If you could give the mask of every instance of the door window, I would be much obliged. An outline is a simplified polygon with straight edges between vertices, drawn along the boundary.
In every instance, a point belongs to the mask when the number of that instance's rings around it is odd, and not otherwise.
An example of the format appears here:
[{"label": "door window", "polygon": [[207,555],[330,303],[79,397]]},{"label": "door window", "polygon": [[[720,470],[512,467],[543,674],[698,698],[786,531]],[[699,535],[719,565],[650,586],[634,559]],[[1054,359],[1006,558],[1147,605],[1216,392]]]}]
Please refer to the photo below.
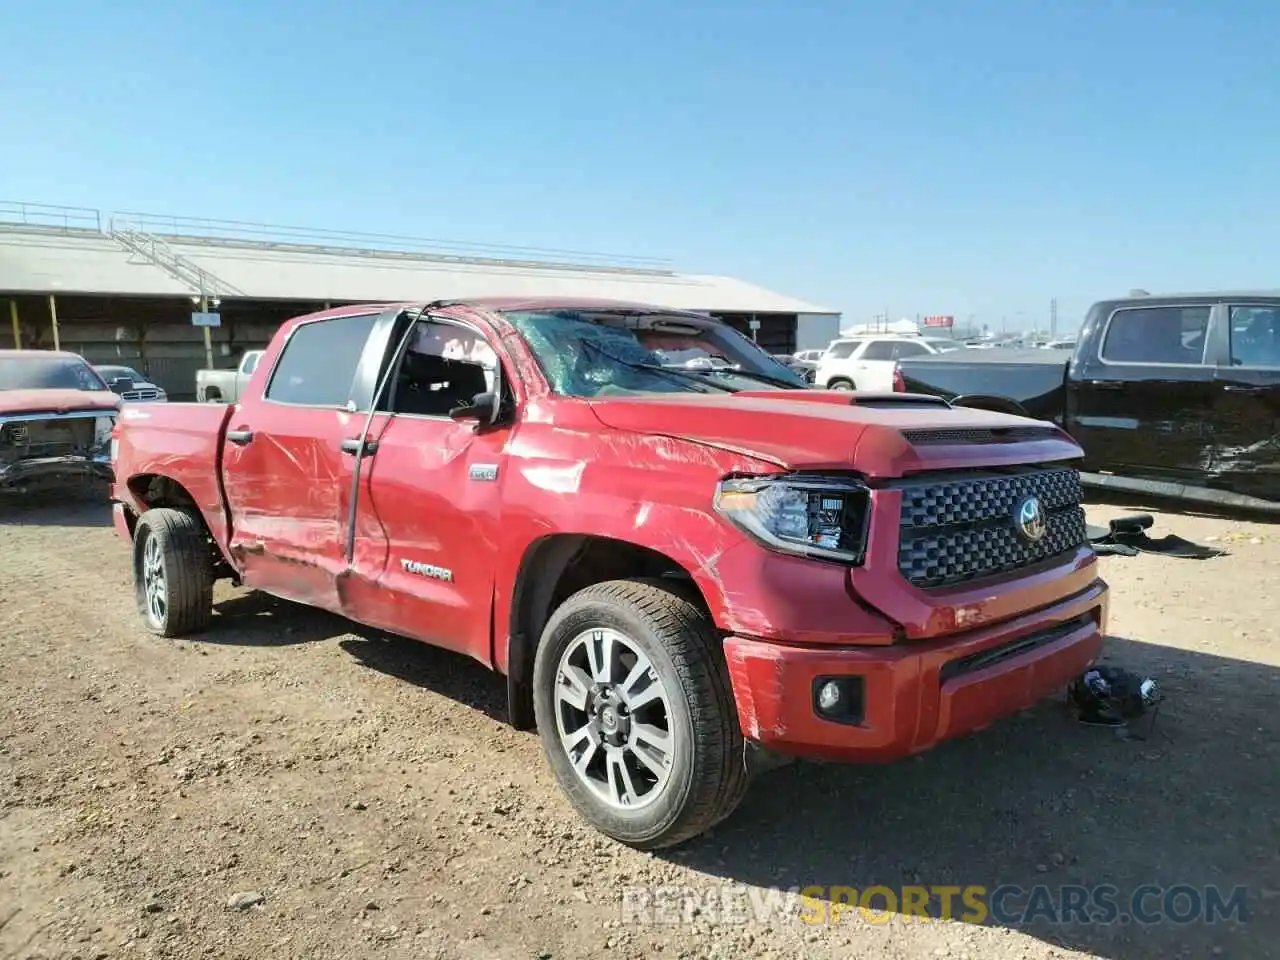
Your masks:
[{"label": "door window", "polygon": [[878,360],[882,361],[893,360],[895,343],[891,341],[870,341],[862,353],[859,359],[871,361]]},{"label": "door window", "polygon": [[324,407],[341,407],[348,403],[356,370],[369,335],[377,319],[376,313],[311,321],[298,326],[290,336],[276,365],[265,394],[267,400],[287,404]]},{"label": "door window", "polygon": [[1127,363],[1198,365],[1203,362],[1207,330],[1211,306],[1122,308],[1111,315],[1100,356],[1104,362]]},{"label": "door window", "polygon": [[381,411],[422,416],[448,417],[452,409],[472,404],[476,395],[493,391],[497,357],[482,335],[464,326],[433,320],[418,320],[415,325],[410,342],[389,390],[376,407]]},{"label": "door window", "polygon": [[1267,369],[1280,369],[1280,307],[1262,307],[1232,306],[1230,310],[1230,353],[1232,366]]},{"label": "door window", "polygon": [[844,341],[832,344],[825,353],[825,359],[846,359],[851,356],[858,342],[853,341]]}]

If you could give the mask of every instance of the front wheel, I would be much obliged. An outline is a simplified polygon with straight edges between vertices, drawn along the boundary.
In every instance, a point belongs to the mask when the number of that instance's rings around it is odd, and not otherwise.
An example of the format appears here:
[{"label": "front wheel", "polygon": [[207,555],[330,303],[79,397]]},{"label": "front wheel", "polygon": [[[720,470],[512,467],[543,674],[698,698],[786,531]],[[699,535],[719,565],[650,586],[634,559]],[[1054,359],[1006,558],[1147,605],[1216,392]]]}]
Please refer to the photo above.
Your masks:
[{"label": "front wheel", "polygon": [[856,385],[850,380],[841,378],[830,381],[827,389],[839,391],[853,391]]},{"label": "front wheel", "polygon": [[160,636],[173,637],[199,632],[207,627],[212,616],[213,574],[210,550],[203,522],[191,512],[167,508],[155,508],[143,513],[137,523],[134,535],[134,572],[137,603],[147,628]]},{"label": "front wheel", "polygon": [[579,814],[604,834],[641,850],[670,847],[700,834],[731,814],[742,798],[748,782],[741,735],[722,649],[712,624],[701,609],[656,582],[622,579],[594,585],[574,594],[551,616],[534,659],[534,693],[537,727],[556,778]]}]

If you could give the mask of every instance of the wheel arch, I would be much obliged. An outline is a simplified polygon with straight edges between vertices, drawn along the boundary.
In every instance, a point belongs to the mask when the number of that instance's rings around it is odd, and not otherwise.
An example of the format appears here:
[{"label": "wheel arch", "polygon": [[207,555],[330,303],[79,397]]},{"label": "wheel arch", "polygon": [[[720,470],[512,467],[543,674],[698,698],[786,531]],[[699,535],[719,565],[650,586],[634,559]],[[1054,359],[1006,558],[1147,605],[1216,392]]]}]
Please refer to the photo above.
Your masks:
[{"label": "wheel arch", "polygon": [[[553,612],[568,596],[597,583],[618,579],[647,578],[662,580],[670,589],[706,611],[710,611],[708,600],[688,569],[671,555],[647,546],[602,535],[569,533],[548,535],[529,544],[522,557],[513,586],[512,599],[506,633],[506,670],[510,721],[517,729],[533,728],[532,681],[534,656],[542,633]],[[494,640],[501,642],[501,633]]]}]

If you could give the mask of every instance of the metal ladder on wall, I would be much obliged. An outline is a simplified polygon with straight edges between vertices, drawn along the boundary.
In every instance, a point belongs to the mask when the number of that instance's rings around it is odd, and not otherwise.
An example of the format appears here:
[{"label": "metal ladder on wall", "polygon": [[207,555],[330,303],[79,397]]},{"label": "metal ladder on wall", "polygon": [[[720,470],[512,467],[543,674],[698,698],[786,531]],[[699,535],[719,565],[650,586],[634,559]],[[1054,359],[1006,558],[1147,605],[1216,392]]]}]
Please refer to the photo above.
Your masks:
[{"label": "metal ladder on wall", "polygon": [[128,221],[119,221],[114,218],[110,221],[109,235],[126,250],[143,258],[161,269],[188,288],[193,296],[207,300],[242,295],[241,291],[211,273],[177,252],[164,238],[146,231]]}]

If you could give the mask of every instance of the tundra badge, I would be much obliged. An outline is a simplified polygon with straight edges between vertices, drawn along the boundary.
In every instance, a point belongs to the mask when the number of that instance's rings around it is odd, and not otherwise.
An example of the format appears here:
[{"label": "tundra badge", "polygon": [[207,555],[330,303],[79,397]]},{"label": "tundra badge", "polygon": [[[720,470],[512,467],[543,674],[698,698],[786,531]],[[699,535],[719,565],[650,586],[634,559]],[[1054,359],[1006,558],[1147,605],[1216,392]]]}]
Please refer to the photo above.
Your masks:
[{"label": "tundra badge", "polygon": [[496,481],[498,476],[498,466],[495,464],[475,464],[470,467],[470,479],[481,481]]},{"label": "tundra badge", "polygon": [[401,558],[401,566],[406,572],[447,582],[453,582],[453,572],[448,569],[433,565]]}]

